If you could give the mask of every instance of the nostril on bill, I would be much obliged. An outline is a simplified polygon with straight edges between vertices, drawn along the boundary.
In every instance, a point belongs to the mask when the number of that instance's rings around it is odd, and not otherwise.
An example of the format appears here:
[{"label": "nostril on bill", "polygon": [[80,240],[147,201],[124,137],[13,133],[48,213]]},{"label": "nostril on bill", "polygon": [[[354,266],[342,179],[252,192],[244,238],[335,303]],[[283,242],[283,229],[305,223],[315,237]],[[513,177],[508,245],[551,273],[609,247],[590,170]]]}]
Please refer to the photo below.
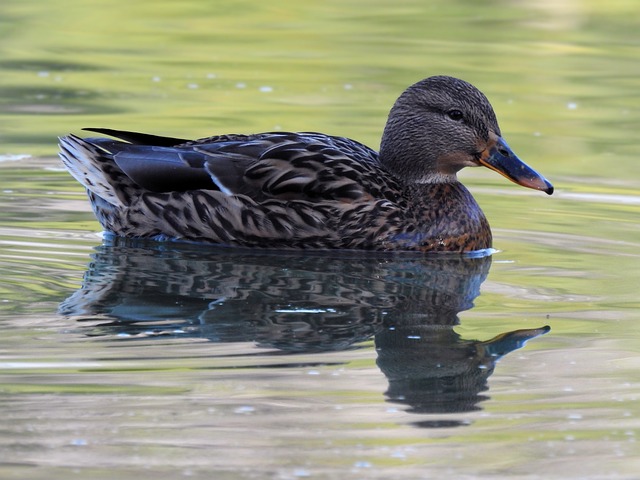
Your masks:
[{"label": "nostril on bill", "polygon": [[498,149],[499,153],[503,156],[508,157],[510,156],[510,151],[507,149],[503,147],[499,147]]}]

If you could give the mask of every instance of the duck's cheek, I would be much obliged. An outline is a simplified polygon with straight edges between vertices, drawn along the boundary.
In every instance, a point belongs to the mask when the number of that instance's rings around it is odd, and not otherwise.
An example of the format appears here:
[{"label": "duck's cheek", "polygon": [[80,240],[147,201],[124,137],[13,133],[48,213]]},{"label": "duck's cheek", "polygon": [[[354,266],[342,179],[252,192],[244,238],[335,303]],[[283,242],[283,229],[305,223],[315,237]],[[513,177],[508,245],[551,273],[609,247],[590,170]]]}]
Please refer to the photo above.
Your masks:
[{"label": "duck's cheek", "polygon": [[475,167],[480,165],[476,157],[473,153],[462,151],[453,151],[440,156],[438,158],[436,163],[438,172],[442,174],[454,174],[465,167]]}]

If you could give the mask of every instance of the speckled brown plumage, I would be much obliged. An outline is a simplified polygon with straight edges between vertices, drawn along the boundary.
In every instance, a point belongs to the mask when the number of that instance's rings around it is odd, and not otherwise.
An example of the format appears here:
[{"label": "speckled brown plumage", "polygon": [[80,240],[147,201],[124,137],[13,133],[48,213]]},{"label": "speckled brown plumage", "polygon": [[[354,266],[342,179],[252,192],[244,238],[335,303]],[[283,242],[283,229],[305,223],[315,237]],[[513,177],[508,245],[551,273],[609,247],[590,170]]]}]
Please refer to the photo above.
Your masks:
[{"label": "speckled brown plumage", "polygon": [[487,220],[468,190],[456,178],[457,171],[465,166],[484,165],[525,186],[552,192],[551,185],[517,158],[502,139],[492,108],[484,96],[468,83],[448,77],[431,77],[408,88],[393,106],[383,137],[380,154],[354,140],[315,133],[268,133],[252,135],[221,135],[193,141],[105,129],[91,129],[126,141],[97,138],[82,139],[73,135],[61,138],[61,159],[75,178],[86,187],[97,218],[106,230],[120,236],[216,243],[241,247],[442,251],[461,252],[490,248],[493,242]]}]

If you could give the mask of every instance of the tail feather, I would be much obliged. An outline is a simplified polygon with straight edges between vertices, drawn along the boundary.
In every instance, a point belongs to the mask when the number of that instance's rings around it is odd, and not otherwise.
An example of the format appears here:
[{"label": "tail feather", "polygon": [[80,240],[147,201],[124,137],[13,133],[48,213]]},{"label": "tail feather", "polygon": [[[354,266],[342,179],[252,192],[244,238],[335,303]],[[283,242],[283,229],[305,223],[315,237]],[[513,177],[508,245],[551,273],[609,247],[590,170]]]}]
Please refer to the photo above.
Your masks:
[{"label": "tail feather", "polygon": [[84,140],[74,135],[68,135],[59,138],[60,151],[59,155],[63,163],[73,177],[87,189],[110,204],[116,207],[126,207],[130,202],[130,189],[126,188],[131,181],[118,167],[107,152]]}]

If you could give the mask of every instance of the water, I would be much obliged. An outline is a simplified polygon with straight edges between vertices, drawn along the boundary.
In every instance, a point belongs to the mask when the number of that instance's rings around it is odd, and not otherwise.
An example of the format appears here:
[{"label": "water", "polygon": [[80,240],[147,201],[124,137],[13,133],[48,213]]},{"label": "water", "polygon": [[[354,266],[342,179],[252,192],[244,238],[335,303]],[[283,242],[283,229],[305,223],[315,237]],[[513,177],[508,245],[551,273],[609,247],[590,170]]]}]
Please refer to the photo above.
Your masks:
[{"label": "water", "polygon": [[[0,33],[0,361],[0,478],[122,478],[552,478],[635,479],[640,471],[640,375],[638,371],[640,259],[637,126],[640,122],[638,8],[635,1],[498,2],[287,2],[53,2],[4,2]],[[349,136],[376,147],[390,104],[409,83],[438,72],[459,76],[479,86],[493,102],[505,137],[517,153],[556,185],[554,197],[516,187],[490,171],[468,170],[462,176],[492,223],[497,254],[468,259],[237,251],[102,239],[83,192],[56,160],[55,137],[88,126],[123,128],[182,137],[271,130],[313,130]]]}]

